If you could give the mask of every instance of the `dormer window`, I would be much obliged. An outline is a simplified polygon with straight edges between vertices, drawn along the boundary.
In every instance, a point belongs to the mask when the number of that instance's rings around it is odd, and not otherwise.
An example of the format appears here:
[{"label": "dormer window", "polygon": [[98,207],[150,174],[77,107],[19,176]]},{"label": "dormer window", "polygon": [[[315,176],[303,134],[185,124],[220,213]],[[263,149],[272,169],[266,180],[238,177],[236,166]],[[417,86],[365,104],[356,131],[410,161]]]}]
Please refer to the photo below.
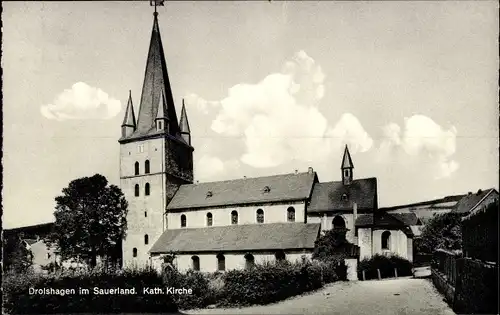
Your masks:
[{"label": "dormer window", "polygon": [[270,191],[270,187],[269,186],[265,186],[263,190],[264,193],[269,193]]},{"label": "dormer window", "polygon": [[213,195],[212,191],[208,191],[206,195],[207,198],[209,198],[213,196]]},{"label": "dormer window", "polygon": [[345,194],[342,194],[341,199],[343,201],[348,201],[348,197],[347,194],[343,193]]}]

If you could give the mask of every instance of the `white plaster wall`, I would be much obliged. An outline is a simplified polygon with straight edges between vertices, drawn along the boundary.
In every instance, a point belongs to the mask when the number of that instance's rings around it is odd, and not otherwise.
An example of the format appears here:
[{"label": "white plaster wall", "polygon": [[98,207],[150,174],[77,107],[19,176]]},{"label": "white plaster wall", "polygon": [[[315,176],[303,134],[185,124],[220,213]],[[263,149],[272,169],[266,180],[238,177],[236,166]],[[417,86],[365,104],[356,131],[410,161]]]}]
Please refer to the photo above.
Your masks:
[{"label": "white plaster wall", "polygon": [[358,245],[360,248],[360,260],[362,260],[366,258],[371,258],[372,256],[372,248],[371,229],[369,228],[359,228],[358,231]]},{"label": "white plaster wall", "polygon": [[[245,268],[245,253],[224,253],[226,270],[243,269]],[[200,265],[200,272],[216,272],[218,267],[217,255],[212,253],[213,254],[198,254]],[[178,255],[173,263],[178,269],[179,271],[184,272],[192,268],[192,258],[195,254],[191,254],[187,255]],[[274,253],[252,253],[256,264],[261,264],[265,262],[271,262],[275,261],[275,257]],[[307,252],[286,253],[286,259],[291,262],[297,261],[301,261],[303,255],[311,260],[312,253],[309,251]],[[160,270],[162,262],[160,256],[153,256],[152,261],[154,267]]]},{"label": "white plaster wall", "polygon": [[[166,199],[165,189],[164,184],[166,180],[162,170],[164,151],[164,146],[163,139],[153,139],[150,140],[128,143],[120,145],[120,187],[123,192],[128,203],[127,226],[127,236],[123,243],[123,260],[125,266],[132,265],[143,265],[149,262],[149,256],[148,251],[154,243],[164,231],[164,218],[163,214],[165,207]],[[145,161],[150,160],[150,174],[145,174]],[[150,195],[145,197],[145,184],[150,183]],[[136,161],[139,162],[139,176],[135,176],[135,170],[134,165]],[[136,184],[139,184],[140,190],[140,194],[136,198],[134,189]],[[133,257],[133,248],[137,248],[138,254],[136,258]],[[138,145],[144,145],[143,153],[138,151]],[[149,236],[149,242],[145,245],[144,238],[146,234]],[[147,218],[145,215],[145,210],[147,213]]]},{"label": "white plaster wall", "polygon": [[[408,248],[407,237],[402,231],[398,230],[373,230],[373,254],[383,254],[385,255],[396,254],[408,260],[408,256],[407,252]],[[391,233],[389,245],[389,250],[382,250],[382,241],[381,237],[383,232],[390,231]]]},{"label": "white plaster wall", "polygon": [[347,271],[347,279],[351,281],[358,280],[357,270],[358,260],[357,258],[349,258],[344,260],[348,268]]},{"label": "white plaster wall", "polygon": [[238,224],[257,224],[257,218],[256,213],[258,209],[262,209],[264,212],[264,223],[274,223],[287,222],[287,209],[290,207],[294,207],[295,211],[295,222],[304,222],[305,205],[303,201],[299,203],[281,204],[272,204],[265,206],[244,206],[226,207],[222,208],[218,207],[182,212],[168,213],[167,216],[169,224],[169,229],[177,229],[181,228],[181,215],[185,215],[187,220],[186,228],[196,228],[207,227],[207,222],[206,217],[209,212],[212,214],[212,226],[224,226],[231,225],[231,212],[236,210],[238,213]]},{"label": "white plaster wall", "polygon": [[324,214],[316,215],[318,214],[312,215],[308,215],[307,220],[308,223],[321,223],[321,231],[325,231],[333,229],[333,219],[338,216],[342,217],[346,225],[346,228],[350,230],[346,234],[346,238],[350,243],[357,244],[358,242],[357,238],[355,235],[354,216],[353,214],[335,213],[327,213],[325,217]]}]

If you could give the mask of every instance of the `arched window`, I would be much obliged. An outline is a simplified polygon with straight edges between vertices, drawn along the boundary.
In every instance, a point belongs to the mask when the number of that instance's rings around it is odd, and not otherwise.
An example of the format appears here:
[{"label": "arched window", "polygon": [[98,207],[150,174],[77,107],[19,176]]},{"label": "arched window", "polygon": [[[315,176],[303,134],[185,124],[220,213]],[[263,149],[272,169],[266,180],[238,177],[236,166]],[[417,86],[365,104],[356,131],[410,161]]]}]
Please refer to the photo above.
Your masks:
[{"label": "arched window", "polygon": [[150,172],[150,162],[151,161],[147,160],[145,162],[145,174],[149,174]]},{"label": "arched window", "polygon": [[209,212],[208,214],[207,212],[206,218],[207,222],[207,226],[212,226],[213,222],[213,215]]},{"label": "arched window", "polygon": [[231,214],[231,224],[238,224],[238,215],[237,211],[232,211]]},{"label": "arched window", "polygon": [[388,231],[384,231],[382,234],[381,238],[382,244],[382,249],[384,249],[388,250],[390,245],[390,239],[391,233]]},{"label": "arched window", "polygon": [[217,257],[217,261],[218,271],[225,271],[225,258],[223,254],[218,254]]},{"label": "arched window", "polygon": [[147,183],[145,185],[145,195],[148,196],[150,195],[150,185],[151,184]]},{"label": "arched window", "polygon": [[139,162],[135,162],[135,175],[139,175]]},{"label": "arched window", "polygon": [[342,229],[346,227],[344,219],[340,216],[335,216],[332,222],[334,230],[335,229]]},{"label": "arched window", "polygon": [[195,271],[199,271],[200,269],[200,261],[198,256],[193,256],[191,257],[192,263],[192,269]]},{"label": "arched window", "polygon": [[245,267],[246,269],[250,269],[254,267],[255,265],[255,259],[253,255],[249,253],[248,253],[244,256],[245,260]]},{"label": "arched window", "polygon": [[136,184],[134,189],[135,193],[135,196],[138,197],[140,193],[140,189],[138,184]]},{"label": "arched window", "polygon": [[144,241],[145,245],[148,245],[149,241],[149,236],[146,234],[144,237]]},{"label": "arched window", "polygon": [[185,214],[181,215],[181,227],[186,227],[187,225],[187,220],[185,215],[183,215]]},{"label": "arched window", "polygon": [[295,222],[295,209],[293,207],[289,207],[287,210],[287,221],[290,222]]},{"label": "arched window", "polygon": [[133,248],[133,257],[137,257],[137,248]]},{"label": "arched window", "polygon": [[259,209],[256,211],[256,215],[257,223],[264,223],[264,211],[262,209]]},{"label": "arched window", "polygon": [[286,255],[285,255],[284,251],[280,250],[275,253],[275,257],[276,261],[284,261],[286,259]]}]

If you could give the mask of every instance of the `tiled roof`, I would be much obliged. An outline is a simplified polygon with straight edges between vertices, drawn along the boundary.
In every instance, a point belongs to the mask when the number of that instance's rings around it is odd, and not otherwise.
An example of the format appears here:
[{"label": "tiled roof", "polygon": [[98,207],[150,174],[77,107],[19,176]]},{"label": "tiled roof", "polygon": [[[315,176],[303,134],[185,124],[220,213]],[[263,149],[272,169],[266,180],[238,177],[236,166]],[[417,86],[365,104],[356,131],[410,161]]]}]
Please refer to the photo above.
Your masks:
[{"label": "tiled roof", "polygon": [[413,213],[382,213],[377,215],[369,214],[363,214],[358,216],[355,223],[356,226],[386,226],[390,225],[403,226],[410,226],[421,225],[421,223],[417,216]]},{"label": "tiled roof", "polygon": [[[299,200],[304,200],[309,199],[316,176],[314,172],[307,173],[289,174],[251,178],[214,182],[182,185],[180,187],[167,207],[168,210],[179,209],[184,209],[204,207],[258,203],[269,202]],[[266,186],[269,187],[269,192],[265,191]]]},{"label": "tiled roof", "polygon": [[496,193],[498,194],[495,189],[491,188],[490,189],[483,191],[478,191],[478,192],[474,194],[466,195],[458,202],[452,212],[457,213],[467,213],[471,211],[476,206],[487,196],[491,193]]},{"label": "tiled roof", "polygon": [[310,249],[314,248],[314,243],[319,236],[320,224],[292,223],[271,223],[267,224],[232,225],[228,226],[199,228],[178,229],[168,230],[163,233],[155,244],[151,248],[150,253],[185,252],[241,251],[262,250],[295,249]]},{"label": "tiled roof", "polygon": [[453,206],[461,199],[466,196],[464,193],[460,195],[446,196],[447,197],[432,200],[414,203],[387,207],[382,207],[378,209],[380,210],[387,211],[391,211],[406,208],[417,208],[425,206],[428,206],[428,208],[433,209],[435,208],[440,209],[440,208],[447,209],[452,206]]},{"label": "tiled roof", "polygon": [[[354,201],[357,204],[358,210],[365,209],[376,210],[377,190],[377,182],[376,178],[369,178],[354,180],[348,185],[344,185],[341,181],[321,183],[315,184],[312,195],[310,204],[308,207],[308,212],[317,212],[341,210],[352,210]],[[343,194],[347,194],[347,200],[342,199]]]}]

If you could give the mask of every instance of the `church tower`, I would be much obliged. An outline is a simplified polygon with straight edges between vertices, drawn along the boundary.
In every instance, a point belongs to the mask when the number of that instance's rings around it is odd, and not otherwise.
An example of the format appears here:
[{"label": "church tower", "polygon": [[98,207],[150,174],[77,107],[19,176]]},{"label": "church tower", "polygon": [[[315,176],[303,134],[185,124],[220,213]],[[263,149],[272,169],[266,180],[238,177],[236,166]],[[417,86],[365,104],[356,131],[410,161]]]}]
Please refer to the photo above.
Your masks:
[{"label": "church tower", "polygon": [[[165,211],[168,204],[180,185],[193,183],[193,148],[190,143],[190,136],[186,137],[187,115],[183,105],[181,122],[178,122],[165,59],[158,23],[158,13],[155,11],[151,37],[137,121],[134,113],[131,92],[122,126],[122,135],[119,140],[120,146],[120,185],[128,202],[127,227],[126,238],[123,243],[123,257],[124,265],[136,264],[141,265],[149,261],[149,249],[167,227]],[[189,126],[187,131],[190,135]]]},{"label": "church tower", "polygon": [[341,166],[342,176],[342,181],[344,185],[349,185],[353,180],[353,171],[354,167],[348,148],[346,144],[345,148]]}]

